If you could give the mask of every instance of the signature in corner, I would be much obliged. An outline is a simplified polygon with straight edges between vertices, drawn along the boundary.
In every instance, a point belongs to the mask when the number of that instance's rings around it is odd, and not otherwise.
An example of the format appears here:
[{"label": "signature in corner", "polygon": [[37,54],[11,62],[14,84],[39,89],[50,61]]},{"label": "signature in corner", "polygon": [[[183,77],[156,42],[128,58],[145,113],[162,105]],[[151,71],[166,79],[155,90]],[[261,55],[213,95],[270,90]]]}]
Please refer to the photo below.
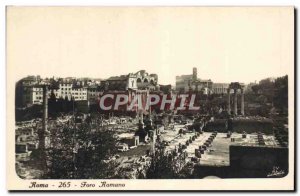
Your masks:
[{"label": "signature in corner", "polygon": [[280,170],[280,168],[275,166],[275,168],[274,166],[272,172],[267,175],[267,177],[275,177],[284,176],[285,172],[282,170]]}]

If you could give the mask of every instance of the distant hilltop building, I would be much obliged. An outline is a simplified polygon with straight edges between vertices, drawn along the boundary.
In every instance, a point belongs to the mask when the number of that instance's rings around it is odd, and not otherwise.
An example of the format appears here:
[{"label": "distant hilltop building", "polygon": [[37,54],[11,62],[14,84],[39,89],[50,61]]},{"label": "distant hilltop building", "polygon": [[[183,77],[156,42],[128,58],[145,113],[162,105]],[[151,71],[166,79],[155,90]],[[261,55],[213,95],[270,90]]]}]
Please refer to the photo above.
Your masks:
[{"label": "distant hilltop building", "polygon": [[209,79],[199,79],[197,75],[197,68],[194,67],[193,70],[192,74],[186,75],[176,76],[176,91],[180,93],[193,92],[201,92],[204,94],[227,94],[227,88],[228,90],[230,84],[228,83],[213,83],[213,81]]},{"label": "distant hilltop building", "polygon": [[209,79],[207,80],[199,79],[197,75],[197,68],[194,67],[193,69],[193,73],[189,75],[186,75],[176,76],[176,91],[180,92],[181,93],[192,91],[196,91],[198,92],[202,91],[205,94],[211,94],[212,92],[212,86],[213,82]]}]

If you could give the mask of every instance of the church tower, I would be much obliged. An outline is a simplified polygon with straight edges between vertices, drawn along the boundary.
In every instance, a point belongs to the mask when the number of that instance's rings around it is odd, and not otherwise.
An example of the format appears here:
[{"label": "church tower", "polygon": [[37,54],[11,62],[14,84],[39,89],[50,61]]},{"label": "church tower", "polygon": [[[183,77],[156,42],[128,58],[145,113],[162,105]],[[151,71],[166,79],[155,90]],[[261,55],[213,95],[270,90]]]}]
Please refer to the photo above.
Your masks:
[{"label": "church tower", "polygon": [[195,66],[193,69],[193,81],[196,81],[197,79],[197,68]]}]

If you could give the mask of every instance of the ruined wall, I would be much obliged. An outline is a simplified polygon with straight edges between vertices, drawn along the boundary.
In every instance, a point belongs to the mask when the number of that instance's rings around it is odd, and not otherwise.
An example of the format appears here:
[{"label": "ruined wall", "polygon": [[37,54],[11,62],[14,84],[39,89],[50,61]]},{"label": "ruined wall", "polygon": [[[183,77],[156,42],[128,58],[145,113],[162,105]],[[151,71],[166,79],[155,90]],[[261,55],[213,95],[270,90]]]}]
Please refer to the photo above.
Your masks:
[{"label": "ruined wall", "polygon": [[214,131],[223,132],[227,132],[228,126],[228,121],[225,119],[217,119],[211,122],[208,122],[203,129],[205,131]]},{"label": "ruined wall", "polygon": [[230,127],[231,129],[231,131],[241,133],[245,131],[245,132],[250,133],[257,132],[261,132],[267,134],[273,134],[273,122],[269,119],[258,120],[254,119],[236,119],[232,120],[232,125],[230,125],[230,121],[228,127],[230,131]]},{"label": "ruined wall", "polygon": [[230,120],[224,119],[215,119],[214,121],[210,122],[207,123],[203,130],[206,131],[212,131],[225,132],[230,131],[240,133],[246,132],[247,133],[261,132],[265,134],[273,134],[273,124],[272,120],[268,119],[256,120],[258,119],[228,119]]}]

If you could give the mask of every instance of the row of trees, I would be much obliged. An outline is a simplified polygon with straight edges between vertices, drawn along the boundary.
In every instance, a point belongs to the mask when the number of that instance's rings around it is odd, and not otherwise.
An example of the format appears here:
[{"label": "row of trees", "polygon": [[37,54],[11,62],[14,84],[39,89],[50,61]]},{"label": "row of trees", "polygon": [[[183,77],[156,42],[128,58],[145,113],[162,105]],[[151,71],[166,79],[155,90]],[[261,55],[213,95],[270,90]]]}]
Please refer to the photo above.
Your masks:
[{"label": "row of trees", "polygon": [[[53,92],[51,92],[51,94],[48,100],[48,113],[49,117],[56,117],[61,113],[67,113],[71,112],[76,111],[77,107],[76,100],[75,102],[73,98],[70,99],[66,96],[65,98],[61,97],[57,98]],[[33,119],[38,118],[42,118],[43,112],[43,106],[41,105],[32,105],[31,107],[23,108],[16,108],[15,113],[15,117],[16,121],[32,120]]]},{"label": "row of trees", "polygon": [[246,99],[247,102],[251,102],[258,103],[264,106],[265,105],[269,104],[277,109],[280,113],[285,114],[287,114],[288,106],[288,77],[287,75],[285,76],[276,78],[275,80],[267,79],[262,80],[256,85],[252,86],[252,94],[251,92],[247,94]]}]

